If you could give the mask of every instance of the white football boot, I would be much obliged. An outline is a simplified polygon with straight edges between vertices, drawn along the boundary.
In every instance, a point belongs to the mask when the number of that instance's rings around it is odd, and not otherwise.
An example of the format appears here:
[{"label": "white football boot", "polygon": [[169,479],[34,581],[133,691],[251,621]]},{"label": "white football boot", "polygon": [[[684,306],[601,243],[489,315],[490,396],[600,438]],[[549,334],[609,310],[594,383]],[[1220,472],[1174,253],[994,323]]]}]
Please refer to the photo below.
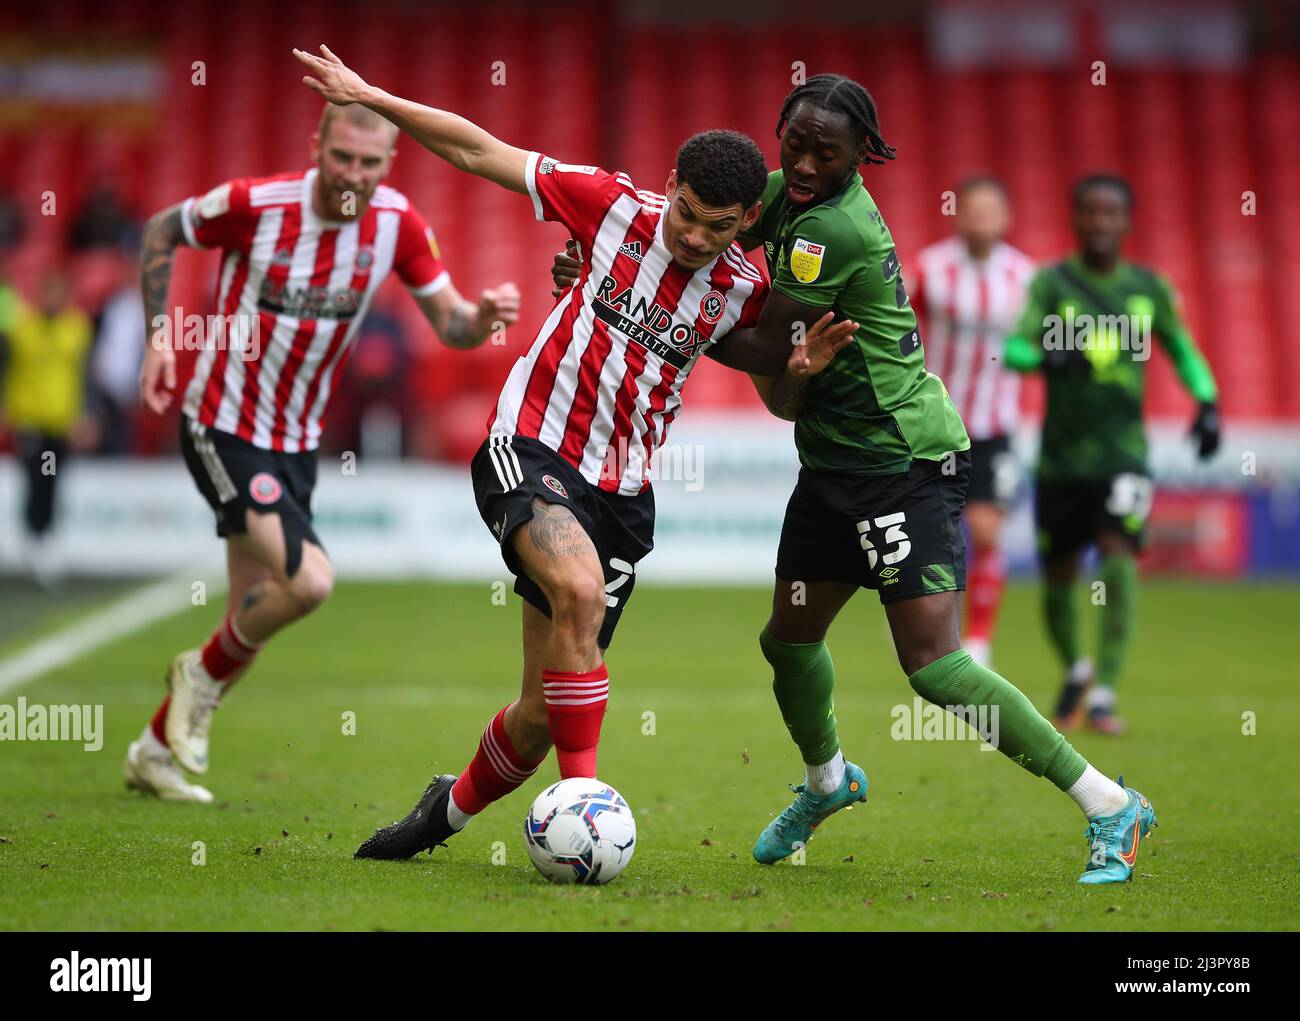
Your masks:
[{"label": "white football boot", "polygon": [[193,773],[204,774],[208,768],[209,733],[213,714],[220,701],[223,685],[209,677],[202,665],[199,650],[189,650],[178,655],[171,663],[167,676],[171,699],[165,723],[168,744],[180,766]]},{"label": "white football boot", "polygon": [[123,769],[127,787],[165,800],[188,801],[206,803],[213,802],[213,795],[207,788],[187,782],[171,752],[147,729],[140,739],[129,745]]}]

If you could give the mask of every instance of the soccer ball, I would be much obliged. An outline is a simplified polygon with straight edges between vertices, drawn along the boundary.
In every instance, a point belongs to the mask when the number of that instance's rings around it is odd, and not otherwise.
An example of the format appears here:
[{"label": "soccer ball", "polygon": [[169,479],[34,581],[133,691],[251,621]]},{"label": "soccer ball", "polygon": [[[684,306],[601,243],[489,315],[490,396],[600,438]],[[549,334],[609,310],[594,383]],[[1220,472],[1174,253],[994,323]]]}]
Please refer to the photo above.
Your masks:
[{"label": "soccer ball", "polygon": [[524,823],[525,842],[530,859],[543,876],[556,883],[604,884],[617,877],[631,860],[636,842],[636,824],[628,804],[614,788],[595,778],[570,778],[548,786],[534,801]]}]

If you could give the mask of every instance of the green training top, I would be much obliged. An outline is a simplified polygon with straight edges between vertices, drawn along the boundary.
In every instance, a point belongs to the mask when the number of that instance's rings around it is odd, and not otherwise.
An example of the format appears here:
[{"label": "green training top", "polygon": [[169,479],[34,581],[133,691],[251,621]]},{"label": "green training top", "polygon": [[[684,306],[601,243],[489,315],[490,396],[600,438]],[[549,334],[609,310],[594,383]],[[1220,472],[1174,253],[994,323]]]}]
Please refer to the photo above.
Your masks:
[{"label": "green training top", "polygon": [[1127,472],[1146,472],[1147,446],[1142,414],[1146,362],[1152,351],[1152,335],[1168,353],[1185,387],[1197,401],[1215,401],[1217,392],[1212,373],[1182,321],[1173,290],[1165,280],[1150,269],[1121,260],[1110,274],[1091,272],[1078,255],[1040,270],[1031,282],[1026,306],[1016,330],[1006,340],[1007,367],[1024,372],[1042,368],[1046,375],[1047,394],[1038,477],[1045,480],[1096,480]]},{"label": "green training top", "polygon": [[762,240],[774,290],[811,307],[834,310],[838,319],[851,319],[861,324],[852,342],[810,381],[794,430],[801,463],[811,470],[859,474],[888,474],[905,472],[913,459],[935,460],[970,446],[966,430],[939,377],[927,372],[916,318],[905,290],[895,244],[881,214],[856,170],[842,191],[809,209],[791,205],[785,191],[783,171],[769,174],[760,220],[748,233],[751,240]]}]

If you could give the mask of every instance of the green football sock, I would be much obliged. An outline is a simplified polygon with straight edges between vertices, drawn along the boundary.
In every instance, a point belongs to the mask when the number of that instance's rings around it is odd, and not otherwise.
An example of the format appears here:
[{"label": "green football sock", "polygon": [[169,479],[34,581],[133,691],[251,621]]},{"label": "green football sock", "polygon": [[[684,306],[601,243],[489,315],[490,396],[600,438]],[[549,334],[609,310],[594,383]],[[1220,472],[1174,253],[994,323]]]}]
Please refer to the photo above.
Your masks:
[{"label": "green football sock", "polygon": [[1048,634],[1053,646],[1066,669],[1072,667],[1079,657],[1075,612],[1073,602],[1073,582],[1055,583],[1045,582],[1043,593],[1043,610]]},{"label": "green football sock", "polygon": [[1085,771],[1086,761],[1015,686],[995,672],[975,662],[965,650],[957,650],[933,662],[910,676],[909,682],[915,691],[930,702],[945,708],[959,706],[971,710],[987,705],[988,730],[997,730],[991,742],[1006,756],[1036,776],[1045,776],[1062,791],[1068,790]]},{"label": "green football sock", "polygon": [[1101,558],[1099,576],[1104,585],[1105,601],[1102,607],[1096,677],[1097,685],[1113,689],[1119,678],[1136,622],[1137,590],[1137,566],[1135,557],[1127,554],[1111,554]]},{"label": "green football sock", "polygon": [[764,628],[760,636],[760,646],[765,657],[774,670],[773,690],[786,725],[806,764],[821,765],[833,758],[839,749],[836,721],[833,704],[834,666],[825,642],[800,644],[780,642]]}]

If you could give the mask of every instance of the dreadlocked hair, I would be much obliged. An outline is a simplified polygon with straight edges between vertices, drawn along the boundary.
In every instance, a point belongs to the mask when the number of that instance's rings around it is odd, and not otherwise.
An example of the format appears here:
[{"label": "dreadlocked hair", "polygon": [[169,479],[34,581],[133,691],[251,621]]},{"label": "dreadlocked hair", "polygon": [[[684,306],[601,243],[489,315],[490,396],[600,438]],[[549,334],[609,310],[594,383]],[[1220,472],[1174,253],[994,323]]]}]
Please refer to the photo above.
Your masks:
[{"label": "dreadlocked hair", "polygon": [[790,92],[782,107],[776,130],[778,138],[782,136],[792,111],[799,102],[806,100],[817,109],[842,113],[847,116],[854,131],[867,145],[866,164],[880,164],[895,158],[895,148],[887,144],[880,134],[876,104],[870,94],[862,85],[843,75],[828,73],[813,76]]}]

